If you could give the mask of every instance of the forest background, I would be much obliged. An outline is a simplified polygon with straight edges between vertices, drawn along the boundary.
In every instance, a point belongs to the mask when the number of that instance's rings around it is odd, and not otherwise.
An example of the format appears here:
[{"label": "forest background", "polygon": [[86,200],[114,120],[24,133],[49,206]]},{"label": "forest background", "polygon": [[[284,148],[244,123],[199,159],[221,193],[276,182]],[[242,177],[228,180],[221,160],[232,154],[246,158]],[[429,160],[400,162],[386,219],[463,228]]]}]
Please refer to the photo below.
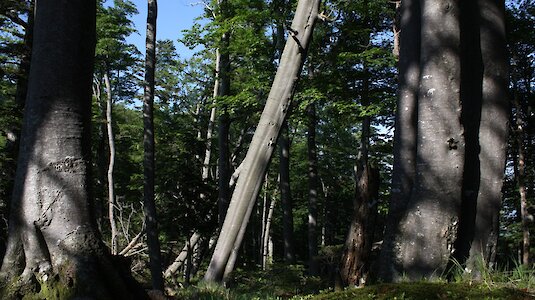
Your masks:
[{"label": "forest background", "polygon": [[[327,1],[322,4],[323,18],[316,26],[313,40],[289,114],[286,132],[278,142],[283,150],[273,157],[246,232],[237,264],[243,270],[268,269],[285,262],[328,283],[335,281],[350,226],[355,217],[354,209],[359,171],[357,166],[364,156],[374,171],[370,178],[369,210],[366,217],[367,235],[372,242],[366,256],[366,271],[377,258],[387,216],[393,160],[393,134],[397,84],[396,4],[389,1],[371,0],[367,1]],[[288,29],[296,3],[284,1],[227,0],[229,11],[221,14],[216,3],[176,3],[174,7],[166,8],[165,0],[160,2],[157,53],[155,102],[156,172],[155,189],[163,272],[169,284],[187,284],[206,269],[212,250],[210,240],[214,238],[225,214],[219,198],[229,199],[280,59],[283,41],[292,35]],[[99,4],[97,19],[97,45],[93,91],[92,144],[95,206],[98,228],[112,252],[130,258],[132,272],[145,282],[149,278],[148,257],[143,209],[143,123],[141,111],[144,51],[145,3],[117,0]],[[508,46],[510,61],[510,81],[511,115],[496,265],[505,268],[519,264],[531,268],[531,238],[535,184],[533,163],[535,64],[535,2],[507,1]],[[1,41],[0,56],[1,142],[0,212],[2,216],[2,246],[6,239],[7,217],[16,157],[16,138],[21,120],[20,86],[31,48],[28,36],[31,21],[28,17],[29,1],[8,1],[0,7]],[[199,18],[191,24],[166,22],[175,19],[186,20],[180,13],[191,9]],[[219,80],[228,80],[225,92],[221,92]],[[185,29],[183,37],[175,39],[182,25]],[[221,181],[221,171],[226,170],[227,183]],[[218,70],[218,58],[228,63]],[[367,275],[359,274],[359,280],[365,280]]]}]

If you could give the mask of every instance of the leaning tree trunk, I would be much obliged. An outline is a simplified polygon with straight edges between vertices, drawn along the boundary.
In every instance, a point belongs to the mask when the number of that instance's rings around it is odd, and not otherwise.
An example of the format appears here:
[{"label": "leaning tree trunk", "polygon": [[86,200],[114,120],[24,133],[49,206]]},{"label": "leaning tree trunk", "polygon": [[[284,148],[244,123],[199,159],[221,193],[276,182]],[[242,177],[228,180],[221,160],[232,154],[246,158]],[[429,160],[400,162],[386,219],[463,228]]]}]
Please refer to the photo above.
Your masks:
[{"label": "leaning tree trunk", "polygon": [[415,176],[416,160],[416,127],[418,98],[420,47],[420,7],[419,0],[401,0],[399,43],[399,85],[395,123],[394,144],[394,156],[391,193],[388,216],[386,220],[386,225],[384,239],[381,250],[378,277],[385,282],[396,281],[400,280],[403,274],[399,273],[397,245],[399,226],[411,194]]},{"label": "leaning tree trunk", "polygon": [[11,299],[23,297],[45,299],[59,298],[124,299],[143,298],[143,290],[128,288],[120,272],[114,268],[110,257],[96,231],[90,203],[90,146],[91,88],[95,42],[95,29],[96,1],[68,1],[46,1],[37,3],[34,34],[34,42],[28,91],[17,171],[10,215],[8,248],[0,272],[2,279],[1,297]]},{"label": "leaning tree trunk", "polygon": [[150,269],[153,289],[163,291],[164,285],[162,271],[157,214],[155,202],[155,193],[154,189],[155,181],[155,145],[153,108],[154,98],[155,75],[156,59],[156,35],[157,5],[157,0],[148,0],[147,28],[146,41],[145,75],[144,90],[143,114],[144,128],[144,202],[145,218],[149,256]]},{"label": "leaning tree trunk", "polygon": [[240,247],[245,231],[246,225],[249,219],[276,142],[291,99],[297,83],[311,38],[314,25],[318,15],[320,0],[300,0],[297,7],[290,33],[291,37],[287,42],[265,107],[243,163],[243,167],[230,203],[228,211],[209,266],[205,276],[205,281],[221,281],[225,270],[233,269],[233,263],[227,266],[231,252]]},{"label": "leaning tree trunk", "polygon": [[442,275],[448,263],[457,235],[458,216],[461,202],[461,188],[464,160],[464,142],[463,129],[460,122],[460,79],[458,2],[451,0],[421,0],[421,39],[420,80],[418,104],[416,172],[413,191],[403,218],[399,227],[399,242],[397,248],[401,270],[409,280],[418,280],[424,278],[435,278]]}]

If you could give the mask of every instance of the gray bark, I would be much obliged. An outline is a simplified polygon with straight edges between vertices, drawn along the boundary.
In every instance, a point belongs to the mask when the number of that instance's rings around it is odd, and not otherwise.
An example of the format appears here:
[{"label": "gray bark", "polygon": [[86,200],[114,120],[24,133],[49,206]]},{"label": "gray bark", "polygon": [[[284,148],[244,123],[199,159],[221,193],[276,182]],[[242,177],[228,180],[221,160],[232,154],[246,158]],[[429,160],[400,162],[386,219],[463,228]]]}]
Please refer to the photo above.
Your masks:
[{"label": "gray bark", "polygon": [[154,189],[155,181],[155,144],[153,111],[156,61],[156,24],[158,8],[157,7],[157,0],[148,0],[147,28],[146,39],[145,75],[144,90],[143,114],[144,130],[144,201],[145,219],[148,245],[152,287],[157,290],[163,291],[164,285],[162,272],[157,213],[155,202],[155,193]]},{"label": "gray bark", "polygon": [[143,298],[143,290],[128,288],[124,279],[113,265],[96,231],[90,203],[90,144],[91,88],[95,40],[96,1],[72,1],[46,1],[37,3],[34,34],[34,42],[28,91],[17,171],[10,215],[8,248],[0,272],[3,284],[0,297],[4,299],[25,296],[29,298],[49,299],[55,297],[66,298],[120,299]]},{"label": "gray bark", "polygon": [[[466,260],[466,271],[470,272],[474,278],[481,279],[481,263],[492,269],[494,263],[499,232],[499,213],[501,205],[508,130],[509,111],[507,95],[508,74],[505,33],[504,7],[502,1],[481,1],[463,3],[465,12],[462,16],[462,42],[466,44],[462,47],[463,71],[462,77],[463,87],[463,122],[465,126],[466,148],[466,156],[463,187],[463,206],[459,234],[459,242],[455,246],[460,253],[455,258],[462,263]],[[480,41],[478,45],[473,41]]]},{"label": "gray bark", "polygon": [[397,244],[399,225],[411,194],[415,176],[416,158],[416,139],[417,131],[416,127],[418,98],[418,90],[420,71],[419,65],[420,57],[420,5],[418,0],[401,0],[399,44],[400,52],[398,65],[399,73],[399,85],[396,114],[394,140],[394,156],[392,182],[388,216],[386,222],[385,234],[380,256],[380,261],[378,277],[385,282],[400,280],[402,275],[399,269],[397,257],[398,253]]},{"label": "gray bark", "polygon": [[317,18],[320,0],[300,0],[297,7],[295,16],[291,26],[291,37],[287,42],[269,95],[266,104],[245,159],[242,172],[239,178],[213,255],[205,277],[205,281],[221,281],[225,268],[232,270],[233,264],[227,266],[232,250],[240,247],[251,212],[259,192],[260,187],[283,121],[299,77],[311,37],[314,25]]},{"label": "gray bark", "polygon": [[464,143],[463,129],[460,122],[460,108],[459,11],[458,2],[437,0],[427,1],[420,1],[422,15],[421,24],[420,80],[418,104],[416,172],[412,195],[399,227],[399,239],[394,247],[399,251],[398,258],[403,273],[411,280],[426,278],[435,278],[442,275],[450,258],[457,235],[461,197],[462,174],[464,163]]}]

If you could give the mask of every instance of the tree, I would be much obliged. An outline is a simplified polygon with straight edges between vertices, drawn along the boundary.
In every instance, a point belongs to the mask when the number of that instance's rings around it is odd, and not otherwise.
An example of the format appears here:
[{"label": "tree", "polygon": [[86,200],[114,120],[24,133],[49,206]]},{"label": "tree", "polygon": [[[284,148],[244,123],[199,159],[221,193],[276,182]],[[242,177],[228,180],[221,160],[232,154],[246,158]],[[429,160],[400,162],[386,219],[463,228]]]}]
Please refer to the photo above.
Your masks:
[{"label": "tree", "polygon": [[384,241],[381,251],[378,276],[386,281],[398,280],[396,267],[396,237],[399,233],[399,224],[407,207],[414,183],[416,163],[416,139],[417,131],[416,127],[418,100],[418,88],[420,73],[419,63],[420,55],[420,4],[418,0],[402,0],[400,10],[400,37],[398,71],[399,69],[399,86],[396,107],[394,142],[394,157],[391,190],[388,217],[386,221]]},{"label": "tree", "polygon": [[154,106],[155,87],[156,53],[156,31],[157,9],[157,0],[148,0],[147,29],[146,42],[145,74],[143,108],[144,132],[144,198],[145,220],[147,228],[147,239],[149,251],[149,259],[153,288],[163,292],[164,284],[162,272],[160,246],[156,207],[155,202],[155,153],[154,121],[153,104]]},{"label": "tree", "polygon": [[[118,205],[117,201],[116,180],[117,175],[115,170],[116,162],[122,159],[117,155],[116,140],[117,128],[114,123],[114,108],[119,100],[129,99],[133,93],[131,85],[132,70],[136,63],[137,49],[132,45],[126,44],[126,37],[135,31],[129,17],[138,12],[131,1],[115,0],[113,6],[105,7],[100,1],[97,6],[97,42],[95,54],[94,94],[101,114],[98,129],[99,136],[96,156],[97,164],[97,187],[107,182],[107,196],[102,195],[99,188],[95,190],[95,195],[98,200],[103,200],[95,202],[97,206],[107,207],[107,215],[110,226],[110,241],[112,253],[118,254],[120,238],[116,212]],[[105,102],[101,99],[103,90],[106,94]]]},{"label": "tree", "polygon": [[[508,86],[508,67],[506,47],[504,5],[502,1],[477,1],[473,3],[463,3],[461,17],[461,25],[465,32],[462,36],[461,79],[466,89],[461,92],[463,107],[462,116],[466,142],[466,157],[464,169],[462,204],[459,227],[459,235],[454,256],[458,261],[466,265],[466,269],[476,279],[481,280],[481,263],[491,269],[495,266],[499,231],[499,218],[500,214],[508,132],[509,104],[507,92]],[[479,45],[471,44],[479,38]]]},{"label": "tree", "polygon": [[[316,124],[317,124],[315,103],[313,102],[307,106],[307,144],[308,180],[308,238],[309,272],[311,276],[319,276],[319,265],[317,260],[318,250],[318,236],[317,232],[318,210],[318,197],[319,183],[318,168],[317,166],[318,162],[316,144]],[[312,76],[312,72],[308,75]]]},{"label": "tree", "polygon": [[283,231],[284,253],[284,259],[286,263],[291,264],[295,263],[294,240],[294,235],[292,198],[290,184],[290,142],[288,136],[288,125],[286,120],[282,126],[279,138],[280,160],[279,172],[280,176],[280,184],[281,205],[283,212]]},{"label": "tree", "polygon": [[[400,94],[396,127],[394,171],[391,202],[384,246],[382,251],[383,263],[379,276],[385,281],[397,281],[404,277],[414,280],[441,276],[450,270],[452,260],[459,261],[470,273],[481,260],[491,266],[495,256],[507,134],[507,119],[506,85],[507,71],[503,18],[503,8],[498,1],[464,2],[458,6],[449,2],[421,2],[402,1],[402,13],[400,51]],[[480,275],[476,270],[473,275],[477,279]],[[412,46],[420,44],[419,52]]]},{"label": "tree", "polygon": [[243,167],[230,203],[229,208],[210,263],[204,279],[208,281],[222,281],[224,273],[229,273],[234,267],[235,261],[229,261],[232,251],[237,252],[241,244],[248,220],[259,192],[264,175],[279,134],[280,128],[287,112],[292,95],[305,59],[313,28],[317,18],[320,0],[301,0],[298,4],[295,16],[291,26],[290,37],[287,42],[265,107],[243,163]]},{"label": "tree", "polygon": [[13,298],[22,296],[48,298],[75,298],[122,299],[143,298],[143,290],[129,288],[123,273],[116,269],[97,233],[91,209],[89,172],[90,164],[90,140],[89,131],[91,104],[91,88],[95,40],[96,1],[70,1],[66,2],[37,2],[34,35],[34,43],[28,91],[15,185],[11,206],[8,245],[1,269],[2,282],[6,283],[2,290],[3,298]]}]

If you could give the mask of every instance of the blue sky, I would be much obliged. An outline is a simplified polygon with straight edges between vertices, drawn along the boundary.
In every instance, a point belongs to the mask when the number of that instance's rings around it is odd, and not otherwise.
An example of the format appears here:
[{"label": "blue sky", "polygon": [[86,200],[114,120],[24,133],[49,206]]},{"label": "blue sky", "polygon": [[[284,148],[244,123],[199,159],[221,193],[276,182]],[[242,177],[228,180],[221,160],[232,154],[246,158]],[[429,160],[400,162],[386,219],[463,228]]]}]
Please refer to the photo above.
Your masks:
[{"label": "blue sky", "polygon": [[[183,45],[177,42],[178,38],[182,37],[182,30],[188,29],[193,25],[194,19],[202,14],[205,6],[198,0],[158,0],[157,36],[157,40],[169,39],[174,41],[181,58],[191,57],[193,52]],[[138,32],[127,38],[127,41],[136,45],[139,50],[143,53],[145,52],[145,36],[146,30],[147,0],[131,0],[137,7],[139,14],[133,17],[133,21]]]}]

